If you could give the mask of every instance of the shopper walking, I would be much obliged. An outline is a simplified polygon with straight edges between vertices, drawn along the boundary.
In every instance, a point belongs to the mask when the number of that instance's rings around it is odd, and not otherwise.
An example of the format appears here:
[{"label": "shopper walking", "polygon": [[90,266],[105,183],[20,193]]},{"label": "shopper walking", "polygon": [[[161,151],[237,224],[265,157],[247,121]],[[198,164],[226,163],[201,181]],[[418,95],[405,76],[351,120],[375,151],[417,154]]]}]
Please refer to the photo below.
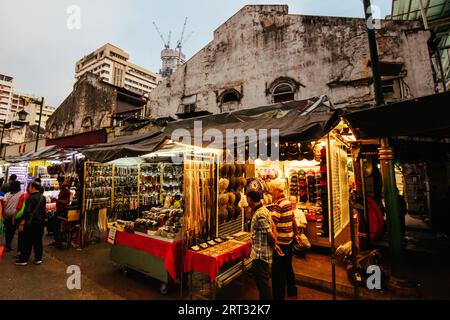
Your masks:
[{"label": "shopper walking", "polygon": [[60,191],[56,200],[56,212],[53,218],[53,222],[54,242],[49,245],[55,245],[59,247],[65,239],[64,233],[62,231],[62,222],[59,217],[63,218],[67,218],[68,211],[68,207],[70,203],[70,199],[71,195],[70,191],[68,187],[68,183],[65,181],[64,177],[58,177],[58,180]]},{"label": "shopper walking", "polygon": [[7,182],[2,185],[2,192],[6,194],[6,193],[10,192],[11,186],[12,183],[17,180],[17,176],[16,174],[12,174]]},{"label": "shopper walking", "polygon": [[[18,203],[16,207],[17,212],[16,217],[16,229],[19,229],[22,219],[25,208],[26,202],[32,192],[30,192],[31,184],[28,184],[27,188],[26,193],[23,193],[20,197]],[[15,257],[20,257],[21,251],[22,253],[23,243],[23,232],[18,231],[18,238],[17,251]]]},{"label": "shopper walking", "polygon": [[276,235],[274,232],[274,226],[268,209],[261,204],[261,196],[257,191],[251,190],[247,193],[247,200],[249,207],[253,210],[253,215],[251,224],[252,242],[252,246],[250,258],[252,259],[253,271],[254,278],[259,291],[260,300],[271,300],[272,296],[270,286],[270,266],[272,263],[273,252],[276,244]]},{"label": "shopper walking", "polygon": [[272,274],[273,296],[275,300],[284,300],[286,295],[286,290],[289,298],[296,298],[298,294],[296,285],[295,276],[292,265],[292,254],[294,243],[298,238],[298,231],[295,219],[293,208],[291,203],[284,194],[286,183],[282,180],[279,179],[271,181],[269,188],[274,200],[274,204],[270,208],[272,219],[275,225],[278,234],[277,243],[284,255],[285,256],[274,255],[273,260]]},{"label": "shopper walking", "polygon": [[15,217],[17,211],[16,207],[22,194],[21,190],[21,186],[19,181],[13,181],[10,187],[10,191],[4,197],[2,201],[3,210],[2,212],[5,229],[5,247],[4,252],[8,252],[12,251],[12,244],[16,231],[17,227]]},{"label": "shopper walking", "polygon": [[45,222],[45,208],[46,202],[44,197],[40,192],[40,184],[33,182],[30,188],[30,195],[26,202],[23,218],[19,227],[19,232],[23,232],[23,248],[20,256],[15,265],[26,266],[30,257],[32,249],[34,250],[34,256],[35,260],[34,263],[38,265],[42,264],[43,248],[44,220]]}]

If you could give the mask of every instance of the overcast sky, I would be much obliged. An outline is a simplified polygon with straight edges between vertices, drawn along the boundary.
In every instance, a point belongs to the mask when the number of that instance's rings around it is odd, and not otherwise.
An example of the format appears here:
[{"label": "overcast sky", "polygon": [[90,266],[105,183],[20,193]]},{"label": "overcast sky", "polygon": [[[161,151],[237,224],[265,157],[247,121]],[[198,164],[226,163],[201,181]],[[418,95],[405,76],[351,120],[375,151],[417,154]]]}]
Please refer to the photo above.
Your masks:
[{"label": "overcast sky", "polygon": [[[71,91],[74,81],[74,69],[76,61],[106,43],[111,43],[121,48],[130,54],[130,61],[158,73],[161,64],[160,54],[163,44],[152,24],[154,20],[166,37],[172,31],[172,44],[180,37],[185,16],[189,18],[186,33],[195,32],[186,44],[183,51],[189,58],[212,40],[214,30],[246,4],[288,4],[290,13],[297,14],[355,17],[362,17],[364,13],[362,0],[287,0],[281,1],[251,0],[128,0],[0,0],[0,73],[14,76],[14,87],[16,91],[33,94],[46,97],[47,103],[57,107]],[[72,5],[77,5],[81,11],[81,28],[71,30],[66,26],[69,15],[66,10]],[[392,0],[372,0],[372,4],[380,7],[382,18],[390,13]]]}]

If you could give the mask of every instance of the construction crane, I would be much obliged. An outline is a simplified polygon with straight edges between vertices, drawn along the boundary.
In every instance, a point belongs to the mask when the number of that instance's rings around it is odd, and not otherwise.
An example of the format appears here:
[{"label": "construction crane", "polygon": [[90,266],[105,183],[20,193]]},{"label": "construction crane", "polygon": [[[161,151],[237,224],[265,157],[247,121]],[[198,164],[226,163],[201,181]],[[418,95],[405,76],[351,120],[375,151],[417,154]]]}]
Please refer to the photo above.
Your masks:
[{"label": "construction crane", "polygon": [[181,57],[182,53],[182,48],[184,44],[188,41],[191,36],[192,36],[193,32],[192,32],[184,39],[188,18],[186,16],[182,31],[181,36],[177,43],[176,49],[177,49],[179,54],[179,58],[178,62],[180,62]]},{"label": "construction crane", "polygon": [[160,37],[163,42],[164,46],[166,49],[170,49],[171,32],[169,32],[169,34],[168,41],[165,40],[164,37],[158,27],[154,21],[153,20],[153,24]]}]

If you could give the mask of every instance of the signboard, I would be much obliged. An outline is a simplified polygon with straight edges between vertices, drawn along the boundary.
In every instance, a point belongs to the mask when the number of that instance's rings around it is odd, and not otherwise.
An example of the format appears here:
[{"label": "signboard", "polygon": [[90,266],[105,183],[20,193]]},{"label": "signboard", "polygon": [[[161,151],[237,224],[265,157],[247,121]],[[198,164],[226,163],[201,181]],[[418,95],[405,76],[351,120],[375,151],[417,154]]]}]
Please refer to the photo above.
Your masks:
[{"label": "signboard", "polygon": [[113,244],[115,243],[115,239],[117,230],[115,227],[112,227],[109,231],[108,239],[108,243]]},{"label": "signboard", "polygon": [[25,192],[26,187],[28,183],[28,168],[27,164],[22,166],[10,166],[9,165],[7,178],[9,179],[9,177],[13,174],[17,175],[17,179],[21,184],[21,188],[22,192]]}]

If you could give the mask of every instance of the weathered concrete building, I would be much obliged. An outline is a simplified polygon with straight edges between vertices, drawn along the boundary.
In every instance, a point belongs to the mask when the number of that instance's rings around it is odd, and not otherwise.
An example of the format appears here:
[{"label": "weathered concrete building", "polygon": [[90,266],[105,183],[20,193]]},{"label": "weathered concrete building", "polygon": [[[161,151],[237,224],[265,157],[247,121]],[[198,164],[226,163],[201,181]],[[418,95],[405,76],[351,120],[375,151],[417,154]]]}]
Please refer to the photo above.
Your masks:
[{"label": "weathered concrete building", "polygon": [[[308,16],[289,14],[287,5],[250,5],[243,8],[215,31],[213,40],[151,92],[147,116],[158,118],[177,115],[181,118],[200,111],[217,113],[258,106],[279,102],[304,99],[315,96],[326,95],[339,107],[373,101],[374,97],[366,24],[365,19],[332,17]],[[433,94],[434,87],[432,70],[427,43],[430,35],[417,21],[382,21],[377,37],[384,91],[388,101]]]},{"label": "weathered concrete building", "polygon": [[47,135],[47,145],[57,145],[61,147],[74,146],[81,146],[89,144],[102,143],[107,142],[107,137],[112,128],[119,127],[129,122],[137,121],[141,121],[144,110],[147,101],[140,95],[127,90],[102,81],[100,77],[91,73],[86,73],[77,81],[71,93],[47,121],[46,127]]}]

